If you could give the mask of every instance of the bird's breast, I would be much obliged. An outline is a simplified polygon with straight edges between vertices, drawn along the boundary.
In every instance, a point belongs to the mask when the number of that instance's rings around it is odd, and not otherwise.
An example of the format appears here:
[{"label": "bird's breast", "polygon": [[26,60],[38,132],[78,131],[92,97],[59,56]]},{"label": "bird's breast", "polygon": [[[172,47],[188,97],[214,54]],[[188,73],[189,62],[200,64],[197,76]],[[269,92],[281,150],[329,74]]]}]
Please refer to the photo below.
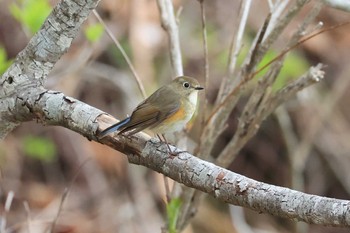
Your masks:
[{"label": "bird's breast", "polygon": [[183,129],[188,122],[192,117],[195,111],[196,107],[196,102],[192,102],[197,100],[196,95],[195,97],[190,95],[189,97],[189,101],[181,101],[181,105],[179,109],[173,114],[166,119],[159,125],[155,128],[153,130],[158,133],[169,133],[179,131]]}]

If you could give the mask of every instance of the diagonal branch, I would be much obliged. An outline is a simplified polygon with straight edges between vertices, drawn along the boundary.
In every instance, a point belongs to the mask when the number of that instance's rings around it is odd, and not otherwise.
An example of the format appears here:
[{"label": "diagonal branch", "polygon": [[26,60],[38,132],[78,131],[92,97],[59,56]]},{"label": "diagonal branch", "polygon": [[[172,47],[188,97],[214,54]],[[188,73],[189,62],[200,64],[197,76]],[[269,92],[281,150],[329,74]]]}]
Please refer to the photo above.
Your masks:
[{"label": "diagonal branch", "polygon": [[[181,153],[175,157],[168,154],[167,145],[143,133],[139,133],[129,138],[118,136],[114,137],[108,136],[99,141],[127,155],[128,159],[131,163],[145,166],[188,186],[209,194],[224,202],[249,208],[259,212],[317,224],[335,226],[350,226],[350,201],[323,197],[307,194],[289,189],[259,182],[230,171],[185,152]],[[102,129],[104,125],[116,121],[112,117],[95,108],[59,92],[47,91],[41,94],[41,98],[28,100],[28,106],[34,110],[32,114],[40,118],[42,124],[47,124],[64,126],[81,134],[89,139],[98,141],[95,135],[98,130]],[[181,151],[173,146],[172,151]],[[61,110],[53,110],[58,108]]]},{"label": "diagonal branch", "polygon": [[[80,26],[87,18],[91,10],[97,6],[99,0],[62,0],[56,6],[46,20],[41,28],[32,38],[26,47],[17,56],[12,66],[1,76],[0,97],[0,120],[3,124],[0,124],[0,139],[4,137],[21,122],[32,120],[31,110],[25,101],[28,97],[44,91],[42,86],[46,80],[48,74],[60,58],[70,47],[73,40],[78,34]],[[12,97],[17,95],[17,99]]]}]

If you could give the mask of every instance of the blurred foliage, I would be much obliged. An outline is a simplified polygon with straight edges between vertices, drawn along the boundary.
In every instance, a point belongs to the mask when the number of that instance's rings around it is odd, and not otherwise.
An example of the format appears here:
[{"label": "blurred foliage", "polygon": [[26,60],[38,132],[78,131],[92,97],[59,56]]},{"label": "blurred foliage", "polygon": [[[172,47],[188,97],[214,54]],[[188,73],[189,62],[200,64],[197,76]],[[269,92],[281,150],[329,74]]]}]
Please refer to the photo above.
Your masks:
[{"label": "blurred foliage", "polygon": [[28,156],[29,157],[37,159],[45,162],[49,162],[53,161],[56,157],[56,147],[54,143],[54,142],[49,139],[37,136],[25,136],[23,140],[23,148],[24,154]]},{"label": "blurred foliage", "polygon": [[20,0],[16,3],[12,3],[9,7],[10,12],[15,19],[19,22],[20,22],[23,27],[32,34],[33,34],[39,30],[44,21],[51,11],[52,9],[50,5],[48,0]]},{"label": "blurred foliage", "polygon": [[[305,58],[294,51],[292,51],[287,54],[281,70],[273,86],[272,85],[273,91],[281,90],[279,89],[283,88],[289,82],[299,77],[307,71],[309,67],[309,65]],[[275,52],[270,50],[267,53],[260,63],[258,67],[258,69],[262,68],[263,66],[271,61],[277,56],[280,55]],[[256,78],[261,78],[269,69],[269,67],[266,67],[266,68],[257,74]]]},{"label": "blurred foliage", "polygon": [[168,232],[171,233],[176,233],[176,226],[180,208],[181,206],[181,199],[179,198],[174,198],[167,204],[166,208],[167,212],[168,224]]},{"label": "blurred foliage", "polygon": [[[107,52],[108,56],[113,64],[111,64],[115,66],[118,68],[125,68],[130,69],[127,67],[129,67],[124,57],[118,48],[115,44],[109,45]],[[124,50],[126,54],[128,54],[130,59],[132,60],[132,49],[130,43],[130,42],[127,37],[121,37],[119,40],[119,42]]]},{"label": "blurred foliage", "polygon": [[[273,86],[273,91],[277,91],[283,87],[289,82],[299,77],[307,71],[310,65],[303,55],[294,50],[288,52],[282,68]],[[245,36],[243,40],[246,41],[242,44],[246,45],[242,47],[239,54],[237,58],[237,67],[241,67],[245,59],[249,52],[249,48],[247,45],[250,45],[252,42],[252,38]],[[218,54],[217,59],[214,60],[214,66],[218,67],[223,70],[227,69],[227,63],[229,55],[229,50],[223,50]],[[272,50],[269,50],[264,57],[260,63],[257,69],[258,70],[278,56],[279,54]],[[255,80],[257,80],[263,76],[269,70],[269,66],[263,70],[256,75]],[[240,68],[236,68],[237,71]],[[212,36],[207,38],[214,37]]]},{"label": "blurred foliage", "polygon": [[98,41],[101,37],[103,34],[104,30],[103,25],[99,24],[101,23],[95,23],[97,24],[92,24],[86,27],[84,30],[85,37],[92,43]]},{"label": "blurred foliage", "polygon": [[2,75],[12,63],[12,60],[10,60],[7,58],[7,54],[5,50],[1,45],[0,47],[0,75]]}]

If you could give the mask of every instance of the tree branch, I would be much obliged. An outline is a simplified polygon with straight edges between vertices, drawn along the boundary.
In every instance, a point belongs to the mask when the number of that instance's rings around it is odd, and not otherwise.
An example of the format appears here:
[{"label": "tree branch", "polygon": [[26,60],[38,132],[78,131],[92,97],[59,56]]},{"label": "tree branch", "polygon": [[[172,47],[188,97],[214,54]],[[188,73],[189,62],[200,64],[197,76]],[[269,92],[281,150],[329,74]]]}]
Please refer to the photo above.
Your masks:
[{"label": "tree branch", "polygon": [[[169,155],[166,144],[155,139],[151,139],[147,134],[139,133],[129,138],[122,136],[107,136],[99,141],[127,155],[129,161],[135,164],[142,165],[161,173],[181,183],[209,194],[224,202],[249,208],[256,211],[311,223],[334,226],[350,226],[350,205],[349,201],[311,195],[285,188],[267,184],[253,180],[198,158],[186,152],[181,153],[176,157]],[[28,100],[28,106],[35,111],[34,115],[44,124],[61,125],[77,132],[90,139],[98,141],[95,136],[98,126],[100,130],[116,120],[112,117],[95,108],[59,92],[47,91],[41,94],[40,100]],[[172,151],[180,151],[178,148],[172,147]]]},{"label": "tree branch", "polygon": [[[16,58],[13,64],[1,77],[0,96],[0,120],[3,124],[0,124],[0,139],[4,137],[21,122],[34,119],[32,112],[31,105],[27,103],[27,99],[31,96],[37,96],[45,91],[42,87],[49,73],[60,58],[69,48],[73,40],[77,35],[81,25],[88,16],[91,10],[97,6],[99,0],[63,0],[57,4],[39,31],[32,38],[24,50],[22,50]],[[12,97],[17,95],[17,99]]]}]

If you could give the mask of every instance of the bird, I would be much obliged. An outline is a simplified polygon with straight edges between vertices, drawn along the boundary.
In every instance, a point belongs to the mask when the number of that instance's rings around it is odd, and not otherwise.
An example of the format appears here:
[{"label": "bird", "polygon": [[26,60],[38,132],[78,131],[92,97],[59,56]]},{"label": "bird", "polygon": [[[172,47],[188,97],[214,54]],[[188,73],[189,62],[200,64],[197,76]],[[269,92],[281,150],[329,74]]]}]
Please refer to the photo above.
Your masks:
[{"label": "bird", "polygon": [[205,89],[200,86],[199,82],[194,78],[187,76],[179,76],[169,83],[161,87],[143,101],[135,108],[130,116],[119,122],[110,126],[99,133],[97,137],[101,138],[113,132],[118,131],[118,135],[130,136],[145,129],[149,129],[159,137],[158,134],[164,135],[170,133],[182,130],[190,120],[195,113],[198,101],[198,91]]}]

